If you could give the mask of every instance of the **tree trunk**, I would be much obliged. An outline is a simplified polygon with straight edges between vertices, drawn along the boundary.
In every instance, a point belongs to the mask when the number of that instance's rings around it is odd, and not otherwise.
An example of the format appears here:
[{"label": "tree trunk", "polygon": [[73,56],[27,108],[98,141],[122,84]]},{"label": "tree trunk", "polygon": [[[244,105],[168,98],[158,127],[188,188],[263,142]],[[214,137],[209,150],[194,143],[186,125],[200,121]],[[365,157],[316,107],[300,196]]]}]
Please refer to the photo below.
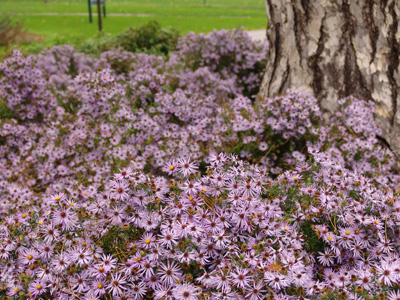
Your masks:
[{"label": "tree trunk", "polygon": [[97,0],[97,4],[98,18],[98,24],[99,32],[102,33],[102,23],[101,8],[101,0]]},{"label": "tree trunk", "polygon": [[285,92],[288,88],[310,93],[317,97],[323,109],[328,112],[333,112],[338,99],[351,95],[363,100],[373,100],[376,104],[375,118],[383,131],[382,136],[396,153],[400,154],[400,73],[399,66],[400,44],[400,1],[396,0],[287,0],[266,0],[266,9],[269,21],[267,36],[270,43],[270,56],[259,96],[267,96],[272,97]]}]

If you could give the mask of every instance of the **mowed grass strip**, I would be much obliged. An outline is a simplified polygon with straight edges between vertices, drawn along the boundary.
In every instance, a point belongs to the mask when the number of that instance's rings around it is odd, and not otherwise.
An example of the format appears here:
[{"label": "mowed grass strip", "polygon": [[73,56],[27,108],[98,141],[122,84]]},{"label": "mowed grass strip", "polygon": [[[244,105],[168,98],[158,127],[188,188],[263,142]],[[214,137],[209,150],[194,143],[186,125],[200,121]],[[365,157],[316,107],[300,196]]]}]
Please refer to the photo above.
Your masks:
[{"label": "mowed grass strip", "polygon": [[[111,12],[120,13],[136,13],[140,10],[147,8],[157,8],[161,10],[169,8],[179,9],[185,7],[200,9],[205,8],[209,9],[216,8],[223,8],[227,11],[239,9],[243,9],[264,10],[264,0],[206,0],[204,6],[204,0],[106,0],[107,9]],[[87,0],[49,0],[48,4],[41,0],[2,0],[0,3],[0,9],[4,9],[9,11],[13,9],[20,12],[88,12]]]},{"label": "mowed grass strip", "polygon": [[[206,6],[202,0],[106,0],[106,4],[108,16],[103,19],[104,32],[113,34],[118,33],[129,27],[141,25],[155,19],[159,21],[162,27],[173,26],[183,34],[192,31],[197,33],[204,32],[210,32],[214,29],[230,29],[242,26],[248,30],[265,28],[267,24],[267,19],[264,7],[264,0],[206,0]],[[56,39],[73,42],[77,40],[84,39],[94,36],[98,32],[96,16],[91,25],[88,20],[88,9],[87,0],[49,0],[48,4],[41,0],[0,0],[0,11],[14,12],[20,15],[23,20],[24,25],[28,31],[45,37],[46,41],[50,41]]]}]

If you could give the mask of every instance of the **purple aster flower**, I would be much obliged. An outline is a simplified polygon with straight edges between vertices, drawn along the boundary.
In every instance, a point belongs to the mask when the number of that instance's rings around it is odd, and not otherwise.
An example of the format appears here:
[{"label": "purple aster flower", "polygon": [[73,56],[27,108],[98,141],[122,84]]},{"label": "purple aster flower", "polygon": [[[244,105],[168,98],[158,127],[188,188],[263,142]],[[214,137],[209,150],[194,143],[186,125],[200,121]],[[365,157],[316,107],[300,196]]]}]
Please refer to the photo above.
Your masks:
[{"label": "purple aster flower", "polygon": [[108,255],[104,254],[102,255],[101,255],[99,264],[104,267],[104,269],[107,273],[115,268],[116,268],[118,262],[117,258],[116,258],[111,255]]},{"label": "purple aster flower", "polygon": [[175,245],[177,244],[177,237],[174,231],[169,231],[171,230],[163,229],[165,230],[161,230],[161,235],[159,235],[159,240],[160,246],[170,249]]},{"label": "purple aster flower", "polygon": [[172,160],[165,164],[162,170],[170,175],[178,171],[178,163],[175,159]]},{"label": "purple aster flower", "polygon": [[139,243],[141,248],[147,249],[153,246],[156,240],[156,239],[152,233],[145,233],[142,237]]},{"label": "purple aster flower", "polygon": [[357,272],[357,277],[359,278],[355,283],[359,286],[363,287],[365,290],[369,291],[373,288],[375,284],[373,278],[373,274],[368,270],[359,270],[361,271]]},{"label": "purple aster flower", "polygon": [[177,285],[174,289],[173,292],[173,294],[176,300],[197,300],[200,293],[198,289],[194,286],[186,283],[186,284]]},{"label": "purple aster flower", "polygon": [[378,277],[378,281],[388,286],[392,286],[394,282],[398,281],[397,280],[397,276],[394,270],[394,268],[392,264],[386,261],[381,261],[380,265],[376,265],[376,269]]},{"label": "purple aster flower", "polygon": [[387,295],[387,297],[388,295],[387,300],[400,300],[400,291],[389,291]]},{"label": "purple aster flower", "polygon": [[224,274],[216,274],[213,278],[215,288],[218,290],[226,291],[230,291],[231,289],[231,282],[229,278],[229,277]]},{"label": "purple aster flower", "polygon": [[33,249],[26,249],[26,248],[19,251],[19,260],[22,264],[29,265],[33,264],[35,260],[39,257],[39,255],[37,251]]},{"label": "purple aster flower", "polygon": [[36,297],[46,292],[47,286],[46,282],[42,280],[38,279],[32,281],[29,286],[28,291],[32,296]]},{"label": "purple aster flower", "polygon": [[100,300],[100,297],[96,295],[93,291],[89,291],[83,296],[82,300]]},{"label": "purple aster flower", "polygon": [[123,180],[112,181],[110,184],[110,189],[111,197],[115,198],[115,199],[123,201],[127,200],[130,196],[129,195],[129,182],[125,180],[121,179]]},{"label": "purple aster flower", "polygon": [[242,289],[244,289],[249,286],[251,278],[248,274],[249,272],[248,270],[241,268],[237,267],[235,271],[229,274],[233,280],[232,281],[233,285],[234,285]]},{"label": "purple aster flower", "polygon": [[77,263],[80,266],[89,265],[89,263],[93,260],[92,253],[93,255],[93,251],[89,248],[87,248],[80,246],[73,248],[70,253],[70,256],[72,261]]},{"label": "purple aster flower", "polygon": [[155,265],[156,267],[156,262],[154,261],[148,261],[147,258],[144,262],[143,260],[142,268],[139,270],[138,274],[144,276],[145,279],[149,279],[151,276],[155,274],[154,269]]},{"label": "purple aster flower", "polygon": [[67,230],[68,231],[72,230],[76,225],[77,227],[77,218],[75,212],[73,212],[70,208],[62,210],[58,210],[53,213],[53,221],[55,225],[61,225],[63,230]]},{"label": "purple aster flower", "polygon": [[54,258],[52,261],[52,267],[55,272],[60,273],[64,271],[70,264],[71,263],[69,255],[62,253]]},{"label": "purple aster flower", "polygon": [[261,281],[256,284],[255,282],[251,287],[246,289],[246,299],[253,300],[257,300],[265,298],[265,295],[262,293],[265,293],[264,286],[263,282]]},{"label": "purple aster flower", "polygon": [[166,265],[163,263],[161,263],[160,268],[160,270],[156,273],[161,276],[160,277],[161,280],[166,282],[168,284],[173,285],[182,278],[182,273],[179,268],[174,262],[168,261]]},{"label": "purple aster flower", "polygon": [[106,288],[114,297],[122,295],[127,288],[125,285],[127,282],[126,278],[121,274],[119,273],[112,273],[111,276],[110,282],[106,287]]},{"label": "purple aster flower", "polygon": [[145,295],[147,291],[146,287],[144,282],[140,282],[138,283],[133,283],[131,286],[131,292],[135,298],[136,299],[142,299]]},{"label": "purple aster flower", "polygon": [[81,293],[87,292],[88,291],[90,287],[89,288],[88,276],[89,276],[88,272],[84,271],[79,274],[75,274],[72,279],[72,288],[78,292]]},{"label": "purple aster flower", "polygon": [[278,291],[279,290],[289,285],[289,283],[287,280],[286,276],[277,272],[267,272],[265,273],[264,274],[264,278],[265,282],[269,285],[274,289]]},{"label": "purple aster flower", "polygon": [[178,159],[177,166],[178,172],[185,176],[185,177],[196,172],[198,168],[197,164],[193,162],[190,162],[190,159],[186,159],[182,158],[183,159]]},{"label": "purple aster flower", "polygon": [[334,256],[330,248],[325,248],[325,252],[317,252],[321,255],[318,256],[318,261],[324,266],[330,266],[332,265],[334,261],[333,260]]},{"label": "purple aster flower", "polygon": [[91,286],[91,290],[93,293],[95,295],[99,297],[100,297],[106,293],[105,286],[106,288],[106,284],[105,279],[94,279],[92,282]]}]

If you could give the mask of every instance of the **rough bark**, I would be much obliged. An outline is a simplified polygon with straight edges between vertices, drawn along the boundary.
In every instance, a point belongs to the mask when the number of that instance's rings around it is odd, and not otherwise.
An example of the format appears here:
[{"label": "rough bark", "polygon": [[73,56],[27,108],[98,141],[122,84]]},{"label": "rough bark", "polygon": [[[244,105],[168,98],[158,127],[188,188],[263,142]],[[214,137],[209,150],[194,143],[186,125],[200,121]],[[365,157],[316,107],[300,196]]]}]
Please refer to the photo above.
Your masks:
[{"label": "rough bark", "polygon": [[267,37],[270,43],[270,56],[259,96],[275,97],[289,89],[296,89],[312,94],[317,97],[323,109],[328,112],[334,112],[338,99],[351,95],[363,100],[373,100],[376,104],[375,118],[383,131],[382,136],[396,153],[400,155],[400,69],[399,65],[400,45],[400,0],[383,0],[379,1],[367,0],[266,0],[266,9],[269,22],[267,30]]}]

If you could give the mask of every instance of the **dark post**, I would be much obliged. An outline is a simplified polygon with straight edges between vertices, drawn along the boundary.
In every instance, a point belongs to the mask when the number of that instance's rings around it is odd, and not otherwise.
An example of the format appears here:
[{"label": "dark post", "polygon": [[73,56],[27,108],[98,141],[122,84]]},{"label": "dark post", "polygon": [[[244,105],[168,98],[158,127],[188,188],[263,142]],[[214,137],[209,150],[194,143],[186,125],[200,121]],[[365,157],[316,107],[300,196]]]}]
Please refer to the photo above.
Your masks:
[{"label": "dark post", "polygon": [[101,34],[102,30],[102,26],[101,13],[101,0],[97,0],[97,4],[98,16],[98,21],[99,31]]},{"label": "dark post", "polygon": [[103,16],[106,17],[106,7],[105,0],[103,2]]},{"label": "dark post", "polygon": [[92,22],[92,13],[91,4],[91,0],[88,0],[89,14],[89,20],[91,24]]}]

